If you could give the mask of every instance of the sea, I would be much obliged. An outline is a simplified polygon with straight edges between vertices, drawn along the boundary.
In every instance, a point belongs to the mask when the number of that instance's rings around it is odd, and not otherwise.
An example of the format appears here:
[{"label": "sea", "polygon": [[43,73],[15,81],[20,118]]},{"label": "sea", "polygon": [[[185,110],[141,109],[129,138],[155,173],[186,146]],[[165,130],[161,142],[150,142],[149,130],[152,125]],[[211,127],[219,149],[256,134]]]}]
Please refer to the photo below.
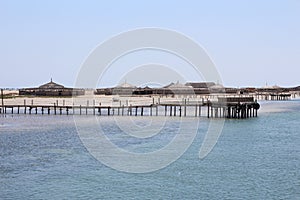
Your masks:
[{"label": "sea", "polygon": [[[300,99],[286,101],[269,101],[261,102],[261,108],[258,113],[258,117],[243,119],[225,119],[221,133],[209,154],[205,158],[199,159],[199,152],[211,123],[212,119],[191,117],[184,119],[178,117],[157,117],[139,116],[135,117],[89,116],[83,116],[75,118],[71,116],[37,115],[0,115],[0,199],[129,199],[300,199]],[[194,134],[190,142],[177,158],[162,166],[146,172],[134,171],[134,166],[139,166],[138,161],[132,160],[132,165],[121,169],[96,157],[83,141],[78,124],[89,126],[92,121],[97,121],[98,125],[89,130],[94,132],[101,128],[106,140],[112,143],[117,148],[122,149],[126,152],[145,155],[150,152],[156,152],[174,141],[179,129],[187,135]],[[151,157],[140,165],[162,164],[168,157],[158,154],[154,162]],[[108,152],[102,151],[103,156],[109,160],[114,160],[114,164],[122,164],[120,158]],[[139,130],[152,130],[154,134],[138,135]],[[180,141],[176,145],[180,149]],[[181,143],[186,145],[186,140]]]}]

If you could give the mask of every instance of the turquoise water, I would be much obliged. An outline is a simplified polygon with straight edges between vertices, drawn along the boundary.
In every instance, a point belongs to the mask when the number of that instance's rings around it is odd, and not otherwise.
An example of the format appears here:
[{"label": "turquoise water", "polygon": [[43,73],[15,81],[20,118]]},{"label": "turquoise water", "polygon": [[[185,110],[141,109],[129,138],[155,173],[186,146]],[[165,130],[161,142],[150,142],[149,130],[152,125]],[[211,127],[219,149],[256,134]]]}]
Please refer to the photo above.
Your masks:
[{"label": "turquoise water", "polygon": [[[284,112],[269,112],[259,113],[259,117],[245,120],[226,120],[222,134],[212,152],[201,161],[198,157],[199,149],[204,138],[209,122],[206,118],[201,118],[196,138],[186,152],[177,160],[165,168],[150,173],[138,174],[119,172],[104,165],[91,156],[82,143],[77,133],[72,116],[63,116],[19,115],[0,117],[0,199],[300,199],[300,101],[296,100],[279,104],[285,108]],[[122,130],[116,125],[114,117],[101,117],[100,120],[110,139],[115,142],[119,147],[141,152],[163,146],[173,138],[176,127],[180,120],[175,117],[168,120],[162,133],[145,142],[141,139],[127,138],[121,134]],[[137,117],[137,124],[147,125],[149,117]],[[267,102],[273,106],[276,106],[276,102]],[[83,117],[83,121],[90,118]],[[158,122],[164,118],[157,118]],[[192,118],[187,120],[196,120]]]}]

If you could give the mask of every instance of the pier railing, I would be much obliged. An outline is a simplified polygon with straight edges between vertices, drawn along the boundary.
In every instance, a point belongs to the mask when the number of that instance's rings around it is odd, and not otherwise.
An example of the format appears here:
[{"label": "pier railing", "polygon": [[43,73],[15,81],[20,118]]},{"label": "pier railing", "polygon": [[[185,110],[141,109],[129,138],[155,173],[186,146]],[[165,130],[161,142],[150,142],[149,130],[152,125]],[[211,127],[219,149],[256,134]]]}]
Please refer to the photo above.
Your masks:
[{"label": "pier railing", "polygon": [[258,103],[251,97],[244,98],[240,97],[236,98],[232,97],[221,97],[216,101],[205,100],[195,101],[189,101],[185,100],[181,101],[159,102],[148,104],[110,105],[112,106],[104,105],[95,105],[94,102],[92,106],[87,103],[87,105],[58,105],[58,102],[51,105],[33,105],[33,101],[31,105],[26,105],[25,100],[23,105],[1,105],[0,113],[5,114],[22,114],[61,115],[88,115],[111,116],[171,116],[186,117],[191,116],[196,117],[219,118],[233,118],[242,119],[252,117],[257,117],[257,111],[260,107]]}]

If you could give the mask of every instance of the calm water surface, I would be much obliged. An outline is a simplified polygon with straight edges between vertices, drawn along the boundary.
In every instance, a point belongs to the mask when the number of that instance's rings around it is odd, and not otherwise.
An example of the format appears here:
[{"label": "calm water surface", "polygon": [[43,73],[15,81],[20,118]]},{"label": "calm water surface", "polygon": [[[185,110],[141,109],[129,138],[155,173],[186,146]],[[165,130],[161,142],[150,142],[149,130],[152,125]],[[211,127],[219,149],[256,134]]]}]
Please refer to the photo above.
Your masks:
[{"label": "calm water surface", "polygon": [[[14,115],[0,116],[0,199],[300,199],[300,101],[296,100],[279,104],[284,107],[285,112],[260,113],[258,118],[243,120],[226,120],[222,134],[217,144],[211,153],[203,160],[198,159],[198,153],[209,123],[207,119],[201,117],[198,133],[193,143],[180,159],[163,169],[154,172],[143,174],[134,174],[119,172],[102,164],[91,156],[82,144],[71,116]],[[139,151],[163,146],[174,137],[174,130],[180,118],[171,118],[161,133],[145,143],[141,142],[140,139],[127,138],[121,135],[122,130],[114,123],[114,118],[103,117],[99,119],[111,140],[117,143],[120,147]],[[148,117],[137,117],[137,122],[141,124],[147,124]],[[272,106],[277,105],[273,101]],[[83,121],[89,118],[83,117]]]}]

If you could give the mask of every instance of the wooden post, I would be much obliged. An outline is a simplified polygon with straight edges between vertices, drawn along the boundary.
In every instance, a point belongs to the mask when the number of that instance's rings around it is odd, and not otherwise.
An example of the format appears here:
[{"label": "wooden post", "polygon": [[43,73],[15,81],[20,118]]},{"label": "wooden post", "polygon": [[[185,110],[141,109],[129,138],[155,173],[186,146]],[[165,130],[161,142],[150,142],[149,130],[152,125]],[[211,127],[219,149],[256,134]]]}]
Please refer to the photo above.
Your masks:
[{"label": "wooden post", "polygon": [[228,106],[227,105],[228,113],[227,117],[230,118],[231,118],[231,108],[232,107]]},{"label": "wooden post", "polygon": [[135,108],[135,116],[137,116],[138,109],[137,105]]},{"label": "wooden post", "polygon": [[181,117],[181,112],[182,108],[181,110],[181,104],[179,107],[179,117]]},{"label": "wooden post", "polygon": [[156,105],[156,116],[158,116],[158,105]]},{"label": "wooden post", "polygon": [[238,118],[237,113],[238,111],[237,104],[234,108],[234,118]]},{"label": "wooden post", "polygon": [[54,102],[54,113],[56,116],[56,104]]},{"label": "wooden post", "polygon": [[152,109],[154,104],[153,103],[150,107],[150,116],[152,116]]},{"label": "wooden post", "polygon": [[108,117],[110,114],[110,107],[108,107]]},{"label": "wooden post", "polygon": [[165,105],[165,117],[167,113],[167,105]]},{"label": "wooden post", "polygon": [[201,105],[199,105],[199,117],[201,117]]},{"label": "wooden post", "polygon": [[170,116],[172,116],[172,104],[170,107]]},{"label": "wooden post", "polygon": [[48,107],[48,115],[50,115],[50,107]]},{"label": "wooden post", "polygon": [[176,116],[176,106],[174,106],[174,116]]},{"label": "wooden post", "polygon": [[101,115],[101,103],[99,103],[99,110],[98,110],[100,117]]},{"label": "wooden post", "polygon": [[37,114],[37,107],[35,107],[35,114]]},{"label": "wooden post", "polygon": [[19,113],[20,109],[20,106],[18,104],[18,108],[17,112],[19,115],[20,111]]},{"label": "wooden post", "polygon": [[79,107],[80,111],[80,116],[82,114],[81,109],[81,104]]},{"label": "wooden post", "polygon": [[197,103],[195,106],[195,117],[197,117]]},{"label": "wooden post", "polygon": [[93,115],[95,115],[95,98],[93,101]]},{"label": "wooden post", "polygon": [[122,105],[122,117],[124,114],[124,105]]},{"label": "wooden post", "polygon": [[4,98],[3,89],[1,89],[1,101],[2,109],[2,113],[4,113]]},{"label": "wooden post", "polygon": [[130,104],[130,116],[132,116],[132,104]]},{"label": "wooden post", "polygon": [[87,101],[86,112],[86,116],[88,113],[89,101],[88,99]]},{"label": "wooden post", "polygon": [[210,118],[210,106],[208,101],[207,104],[207,118]]},{"label": "wooden post", "polygon": [[26,114],[26,100],[24,98],[24,114]]},{"label": "wooden post", "polygon": [[143,105],[141,108],[141,116],[143,116]]},{"label": "wooden post", "polygon": [[184,103],[184,117],[186,117],[186,107],[187,103],[185,98]]},{"label": "wooden post", "polygon": [[243,105],[241,108],[241,118],[243,119],[245,116],[245,109]]}]

